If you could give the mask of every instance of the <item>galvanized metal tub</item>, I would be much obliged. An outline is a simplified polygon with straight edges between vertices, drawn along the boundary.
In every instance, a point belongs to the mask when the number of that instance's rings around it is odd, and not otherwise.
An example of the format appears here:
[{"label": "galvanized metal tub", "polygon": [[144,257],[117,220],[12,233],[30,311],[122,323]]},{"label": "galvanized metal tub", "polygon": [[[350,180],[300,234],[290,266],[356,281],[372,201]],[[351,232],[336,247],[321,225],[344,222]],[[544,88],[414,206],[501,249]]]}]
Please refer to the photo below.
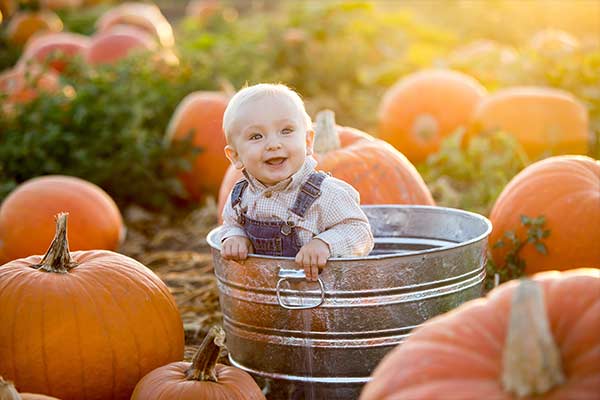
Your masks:
[{"label": "galvanized metal tub", "polygon": [[320,275],[318,282],[307,282],[293,258],[250,255],[244,262],[221,259],[219,227],[210,232],[207,239],[212,251],[231,364],[247,371],[268,388],[268,398],[343,399],[356,398],[377,364],[385,354],[408,336],[411,330],[428,319],[454,308],[464,302],[481,296],[485,271],[487,238],[491,231],[491,223],[484,216],[460,210],[440,207],[386,205],[362,207],[369,219],[375,238],[375,248],[368,256],[351,258],[331,258]]}]

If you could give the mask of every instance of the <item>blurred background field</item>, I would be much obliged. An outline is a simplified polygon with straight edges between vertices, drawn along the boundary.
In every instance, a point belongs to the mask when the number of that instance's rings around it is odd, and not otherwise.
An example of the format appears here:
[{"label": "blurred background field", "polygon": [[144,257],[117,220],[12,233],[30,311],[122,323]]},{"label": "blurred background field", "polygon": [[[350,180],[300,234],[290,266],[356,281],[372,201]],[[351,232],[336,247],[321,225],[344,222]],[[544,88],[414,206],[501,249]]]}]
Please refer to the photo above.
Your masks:
[{"label": "blurred background field", "polygon": [[[164,0],[155,2],[173,31],[173,43],[148,44],[148,51],[134,53],[115,62],[93,63],[82,55],[47,60],[63,62],[60,72],[47,75],[46,64],[26,69],[24,90],[15,91],[13,78],[3,79],[28,64],[23,61],[28,38],[34,38],[35,23],[19,31],[14,28],[20,15],[43,12],[56,14],[42,23],[51,30],[76,33],[92,39],[98,32],[98,19],[122,2],[95,0],[66,0],[22,1],[0,0],[2,19],[0,31],[0,203],[22,183],[36,176],[56,174],[78,176],[101,187],[116,201],[127,225],[127,237],[118,250],[153,268],[175,293],[184,321],[189,345],[220,318],[216,287],[205,236],[218,222],[218,184],[194,196],[177,176],[193,167],[193,157],[213,150],[192,148],[191,138],[170,144],[166,138],[175,110],[185,97],[198,91],[228,95],[247,84],[262,82],[283,82],[301,94],[313,119],[322,109],[334,110],[339,125],[357,128],[376,137],[383,137],[380,122],[382,99],[397,82],[419,71],[435,69],[453,70],[473,79],[490,95],[511,87],[533,86],[556,89],[584,107],[587,120],[583,154],[598,160],[600,151],[600,0],[422,0],[342,1]],[[532,157],[511,132],[496,130],[464,140],[473,128],[466,121],[443,139],[438,150],[421,159],[411,159],[438,205],[474,211],[488,216],[500,192],[519,171],[541,158],[555,155],[551,150]],[[526,241],[545,251],[542,241],[547,235],[539,215],[529,215],[522,224],[527,227],[526,238],[508,237],[517,250],[509,254],[517,266],[502,276],[502,281],[524,273],[517,254]],[[511,120],[525,134],[534,124],[526,111]],[[438,101],[433,93],[423,92],[420,101]],[[448,113],[452,113],[453,101],[448,99]],[[589,240],[594,232],[583,232]],[[567,138],[572,132],[558,132]]]}]

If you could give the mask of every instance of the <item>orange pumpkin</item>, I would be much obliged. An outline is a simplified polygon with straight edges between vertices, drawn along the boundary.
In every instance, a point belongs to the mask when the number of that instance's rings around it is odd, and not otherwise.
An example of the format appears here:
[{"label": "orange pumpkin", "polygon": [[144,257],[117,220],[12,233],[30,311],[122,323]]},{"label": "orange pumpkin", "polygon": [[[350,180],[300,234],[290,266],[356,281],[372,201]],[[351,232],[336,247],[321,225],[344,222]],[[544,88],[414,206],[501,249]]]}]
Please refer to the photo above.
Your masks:
[{"label": "orange pumpkin", "polygon": [[156,369],[145,376],[137,385],[130,400],[143,400],[155,398],[158,392],[163,400],[195,400],[199,399],[222,400],[264,400],[265,398],[261,390],[250,375],[240,369],[216,363],[226,334],[221,328],[213,327],[204,339],[196,353],[191,363],[183,362],[175,362]]},{"label": "orange pumpkin", "polygon": [[104,32],[120,25],[126,25],[135,27],[141,29],[154,36],[162,46],[170,47],[174,45],[174,37],[172,27],[157,5],[151,3],[133,2],[125,2],[113,7],[107,11],[97,20],[96,24],[98,32]]},{"label": "orange pumpkin", "polygon": [[504,131],[514,136],[521,145],[532,160],[552,155],[569,154],[587,154],[590,138],[588,116],[585,106],[570,93],[557,89],[542,87],[513,87],[499,90],[482,100],[473,113],[468,136],[498,130]]},{"label": "orange pumpkin", "polygon": [[113,64],[126,57],[136,51],[152,51],[156,50],[156,43],[151,35],[145,31],[134,27],[121,25],[114,27],[108,31],[97,33],[93,36],[85,54],[85,58],[87,62],[93,65],[106,64]]},{"label": "orange pumpkin", "polygon": [[[50,33],[38,35],[30,40],[25,47],[24,51],[19,60],[17,65],[22,67],[31,62],[44,63],[46,59],[54,53],[60,53],[66,56],[71,56],[82,55],[86,51],[90,44],[90,38],[83,35],[67,32],[61,32],[57,33]],[[51,68],[61,73],[65,69],[66,61],[62,60],[53,60],[50,64]]]},{"label": "orange pumpkin", "polygon": [[226,142],[222,127],[223,115],[229,101],[229,97],[223,93],[215,92],[191,92],[178,104],[168,125],[164,141],[168,144],[187,139],[191,135],[192,145],[200,151],[191,161],[192,166],[191,170],[180,174],[180,178],[191,197],[196,200],[200,200],[206,195],[216,195],[218,191],[229,162],[225,156],[224,149]]},{"label": "orange pumpkin", "polygon": [[6,30],[6,36],[9,42],[15,45],[22,46],[36,33],[48,31],[51,32],[59,32],[63,30],[63,23],[59,16],[55,13],[49,10],[41,11],[22,11],[15,13],[8,23]]},{"label": "orange pumpkin", "polygon": [[40,394],[24,393],[18,393],[12,382],[4,380],[2,376],[0,376],[0,400],[60,400],[56,398]]},{"label": "orange pumpkin", "polygon": [[45,256],[32,256],[10,262],[0,267],[0,313],[2,320],[0,327],[0,374],[14,381],[19,390],[47,394],[67,400],[104,399],[128,400],[137,382],[148,372],[162,365],[179,359],[183,356],[184,336],[182,322],[175,302],[167,287],[152,271],[133,259],[118,253],[102,250],[69,252],[66,236],[66,214],[60,214],[57,219],[56,235]]},{"label": "orange pumpkin", "polygon": [[[526,262],[525,274],[529,274],[548,269],[564,270],[575,267],[600,267],[600,162],[585,156],[556,156],[531,164],[514,177],[501,193],[491,211],[490,218],[493,225],[493,230],[489,239],[492,246],[505,236],[505,232],[512,231],[523,241],[527,241],[527,233],[520,220],[521,215],[533,218],[545,216],[545,228],[550,230],[550,235],[542,240],[547,248],[547,255],[540,253],[532,245],[525,245],[518,255]],[[509,248],[505,246],[491,249],[492,259],[500,267],[504,266],[506,254]]]},{"label": "orange pumpkin", "polygon": [[461,127],[466,127],[472,112],[477,105],[486,94],[486,90],[480,83],[470,76],[459,72],[448,70],[425,70],[405,76],[387,91],[379,107],[379,124],[378,137],[390,143],[400,151],[413,163],[425,161],[427,156],[438,151],[442,140]]},{"label": "orange pumpkin", "polygon": [[515,280],[506,283],[493,290],[484,298],[470,301],[447,313],[433,318],[416,329],[406,341],[387,354],[374,371],[372,379],[362,391],[360,400],[423,399],[437,399],[454,398],[463,400],[488,399],[504,400],[519,399],[556,400],[595,399],[600,392],[600,295],[600,269],[580,269],[563,272],[546,272],[533,276],[533,281],[520,282]]},{"label": "orange pumpkin", "polygon": [[30,179],[23,183],[10,193],[0,206],[0,252],[5,258],[0,263],[35,254],[43,254],[54,234],[53,223],[54,215],[63,210],[71,213],[71,226],[72,236],[70,240],[73,250],[86,250],[97,249],[116,250],[125,235],[125,229],[119,209],[109,195],[96,185],[76,177],[52,175]]},{"label": "orange pumpkin", "polygon": [[[386,142],[378,140],[367,134],[353,128],[336,126],[333,112],[325,111],[318,114],[316,118],[314,156],[318,163],[317,168],[330,173],[335,177],[349,183],[360,193],[361,204],[411,204],[434,205],[433,198],[422,178],[412,164],[399,152]],[[230,192],[237,181],[242,178],[242,172],[230,166],[224,178],[219,192],[218,207],[220,215],[229,197]]]},{"label": "orange pumpkin", "polygon": [[54,10],[70,9],[74,9],[81,6],[83,4],[83,0],[39,0],[40,5],[42,8],[46,8]]}]

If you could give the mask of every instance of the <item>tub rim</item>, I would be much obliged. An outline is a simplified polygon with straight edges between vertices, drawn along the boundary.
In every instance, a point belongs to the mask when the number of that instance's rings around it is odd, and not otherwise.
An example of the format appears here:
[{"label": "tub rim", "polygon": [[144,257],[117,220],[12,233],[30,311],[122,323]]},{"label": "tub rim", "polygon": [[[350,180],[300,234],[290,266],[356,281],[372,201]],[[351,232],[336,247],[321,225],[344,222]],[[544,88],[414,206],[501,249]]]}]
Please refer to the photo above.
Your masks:
[{"label": "tub rim", "polygon": [[[485,231],[479,235],[469,240],[443,247],[429,249],[419,250],[402,254],[385,254],[350,257],[332,257],[327,260],[327,264],[352,261],[371,260],[378,260],[399,257],[412,257],[426,254],[430,254],[468,246],[487,238],[490,234],[492,230],[492,224],[490,220],[483,215],[477,213],[456,208],[424,205],[376,204],[378,205],[361,205],[362,209],[382,208],[423,209],[436,212],[446,212],[466,215],[482,221],[486,227]],[[222,224],[209,231],[206,237],[207,242],[212,250],[220,251],[221,248],[220,243],[215,240],[217,232],[221,229]],[[250,253],[247,259],[265,259],[294,261],[294,257],[273,256],[261,255]]]}]

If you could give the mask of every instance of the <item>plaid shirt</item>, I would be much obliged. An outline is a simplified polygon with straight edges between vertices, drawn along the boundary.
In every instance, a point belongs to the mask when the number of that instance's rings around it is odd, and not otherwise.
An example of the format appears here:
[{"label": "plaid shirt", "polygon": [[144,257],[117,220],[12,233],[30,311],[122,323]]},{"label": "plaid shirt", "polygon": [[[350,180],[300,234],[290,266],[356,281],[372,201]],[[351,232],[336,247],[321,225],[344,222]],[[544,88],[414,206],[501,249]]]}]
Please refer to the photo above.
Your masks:
[{"label": "plaid shirt", "polygon": [[257,220],[284,221],[291,220],[295,223],[297,232],[302,245],[317,237],[329,245],[331,257],[365,256],[372,250],[374,243],[373,236],[366,216],[359,206],[360,202],[359,193],[348,183],[332,177],[326,177],[321,186],[321,194],[311,206],[303,219],[290,211],[301,186],[315,170],[317,162],[311,157],[307,157],[303,167],[291,177],[272,186],[266,186],[244,171],[245,176],[249,183],[242,196],[240,204],[234,209],[231,205],[231,192],[223,212],[223,227],[221,233],[221,241],[232,236],[246,236],[243,228],[237,221],[238,207],[247,208],[247,217]]}]

